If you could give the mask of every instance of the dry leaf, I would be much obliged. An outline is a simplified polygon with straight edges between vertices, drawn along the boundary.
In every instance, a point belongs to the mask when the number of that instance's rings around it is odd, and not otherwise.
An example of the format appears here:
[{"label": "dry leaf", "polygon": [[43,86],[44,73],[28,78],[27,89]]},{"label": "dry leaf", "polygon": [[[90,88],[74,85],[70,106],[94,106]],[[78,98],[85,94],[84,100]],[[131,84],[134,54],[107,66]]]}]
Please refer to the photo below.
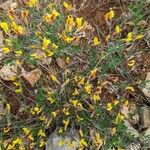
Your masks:
[{"label": "dry leaf", "polygon": [[65,60],[62,58],[57,58],[56,61],[58,66],[62,69],[64,69],[66,65]]},{"label": "dry leaf", "polygon": [[4,80],[9,81],[16,77],[17,75],[17,66],[15,65],[11,65],[10,64],[3,66],[0,70],[0,77]]},{"label": "dry leaf", "polygon": [[0,8],[4,10],[8,10],[9,8],[9,7],[13,1],[14,0],[8,0],[4,2],[5,3],[0,4]]},{"label": "dry leaf", "polygon": [[31,70],[33,71],[27,73],[23,73],[22,75],[31,85],[32,86],[38,81],[42,73],[40,69],[36,68],[38,69]]}]

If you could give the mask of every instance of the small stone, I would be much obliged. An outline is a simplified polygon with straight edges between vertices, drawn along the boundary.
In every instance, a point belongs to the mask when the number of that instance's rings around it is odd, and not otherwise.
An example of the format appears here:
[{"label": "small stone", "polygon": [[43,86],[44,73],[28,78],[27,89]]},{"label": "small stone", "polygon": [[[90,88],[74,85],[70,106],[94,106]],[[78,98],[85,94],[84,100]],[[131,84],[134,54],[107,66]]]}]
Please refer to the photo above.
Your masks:
[{"label": "small stone", "polygon": [[[55,131],[50,135],[48,142],[47,140],[46,149],[47,150],[76,150],[79,146],[79,136],[75,131],[69,132],[67,134],[64,138],[60,137]],[[72,145],[70,144],[72,141]]]},{"label": "small stone", "polygon": [[144,88],[142,90],[145,95],[150,98],[150,72],[147,73],[146,82]]},{"label": "small stone", "polygon": [[127,128],[128,132],[130,132],[135,138],[138,137],[139,137],[139,132],[135,129],[134,129],[130,123],[126,120],[125,119],[124,124]]},{"label": "small stone", "polygon": [[147,128],[150,127],[150,107],[146,106],[144,106],[140,108],[140,122],[143,128]]},{"label": "small stone", "polygon": [[144,141],[143,139],[144,145],[148,148],[150,148],[150,128],[149,128],[145,131],[144,136]]},{"label": "small stone", "polygon": [[139,143],[132,143],[124,150],[141,150],[141,144]]}]

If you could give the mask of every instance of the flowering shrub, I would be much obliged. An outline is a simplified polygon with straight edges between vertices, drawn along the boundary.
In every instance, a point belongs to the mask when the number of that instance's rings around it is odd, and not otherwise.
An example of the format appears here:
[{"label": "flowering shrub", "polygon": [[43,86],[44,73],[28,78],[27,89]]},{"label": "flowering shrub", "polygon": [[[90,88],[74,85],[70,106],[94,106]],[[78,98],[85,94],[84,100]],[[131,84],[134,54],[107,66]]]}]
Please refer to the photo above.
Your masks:
[{"label": "flowering shrub", "polygon": [[[49,131],[56,128],[59,135],[64,136],[71,126],[74,126],[80,135],[79,150],[86,149],[98,149],[102,147],[107,150],[113,148],[120,150],[126,147],[135,138],[129,133],[127,133],[124,123],[125,116],[121,113],[120,108],[123,106],[128,106],[128,102],[127,97],[115,95],[118,93],[112,92],[113,86],[105,74],[109,71],[113,72],[113,68],[118,67],[121,63],[125,64],[125,50],[126,44],[133,43],[145,37],[141,34],[136,34],[132,32],[127,33],[126,37],[122,38],[121,34],[123,29],[119,24],[113,26],[112,23],[115,18],[115,11],[111,8],[104,16],[106,22],[111,29],[111,33],[102,40],[100,36],[96,36],[94,27],[82,17],[77,17],[71,4],[65,1],[59,4],[46,2],[39,0],[18,1],[16,9],[10,8],[7,13],[1,16],[0,29],[3,33],[3,44],[1,47],[4,58],[1,64],[6,65],[15,66],[17,69],[16,73],[5,81],[3,81],[2,95],[2,99],[6,99],[4,107],[5,110],[2,116],[0,127],[0,148],[9,150],[14,149],[24,150],[25,149],[41,149],[45,146]],[[123,91],[131,93],[136,91],[128,82],[123,88]],[[135,64],[135,59],[127,61],[127,66],[132,68]],[[15,114],[13,111],[15,103],[13,104],[14,99],[19,103]],[[113,78],[112,82],[115,86],[119,83],[118,78]],[[32,74],[25,76],[27,72],[33,71],[36,68],[36,74]],[[74,140],[66,142],[72,147],[74,146]],[[7,96],[7,92],[11,95],[16,95],[9,98]],[[5,88],[5,84],[9,84],[9,86]],[[59,144],[64,144],[66,141],[63,141]],[[28,83],[24,80],[26,79]]]}]

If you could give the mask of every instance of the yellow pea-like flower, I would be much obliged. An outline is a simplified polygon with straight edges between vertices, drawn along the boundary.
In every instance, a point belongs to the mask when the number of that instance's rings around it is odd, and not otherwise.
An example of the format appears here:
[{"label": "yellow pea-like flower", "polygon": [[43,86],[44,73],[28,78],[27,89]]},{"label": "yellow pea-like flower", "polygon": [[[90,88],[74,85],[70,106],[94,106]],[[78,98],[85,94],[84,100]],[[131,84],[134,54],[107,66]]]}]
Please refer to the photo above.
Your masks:
[{"label": "yellow pea-like flower", "polygon": [[66,10],[70,11],[72,8],[72,6],[68,4],[68,3],[64,1],[63,4],[63,5],[66,9]]},{"label": "yellow pea-like flower", "polygon": [[98,37],[94,37],[93,42],[94,46],[98,46],[101,42],[99,41]]},{"label": "yellow pea-like flower", "polygon": [[127,65],[130,67],[133,67],[135,64],[135,60],[130,60]]},{"label": "yellow pea-like flower", "polygon": [[5,54],[7,54],[11,52],[11,50],[7,47],[3,47],[2,50]]},{"label": "yellow pea-like flower", "polygon": [[1,21],[0,26],[5,32],[6,33],[10,32],[9,31],[9,28],[7,22],[2,22]]},{"label": "yellow pea-like flower", "polygon": [[83,18],[82,17],[78,18],[79,17],[76,18],[77,28],[80,28],[82,26],[82,22]]}]

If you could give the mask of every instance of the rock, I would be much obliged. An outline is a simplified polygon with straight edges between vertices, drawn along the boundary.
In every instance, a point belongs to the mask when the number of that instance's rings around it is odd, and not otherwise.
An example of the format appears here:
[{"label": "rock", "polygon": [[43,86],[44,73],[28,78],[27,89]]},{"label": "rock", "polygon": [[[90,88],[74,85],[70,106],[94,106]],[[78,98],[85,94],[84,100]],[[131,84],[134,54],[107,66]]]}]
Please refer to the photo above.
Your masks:
[{"label": "rock", "polygon": [[144,106],[140,108],[140,122],[142,126],[142,128],[146,128],[150,127],[150,107],[146,106]]},{"label": "rock", "polygon": [[0,77],[4,80],[9,81],[16,77],[17,75],[17,66],[16,65],[12,65],[8,64],[4,66],[0,69]]},{"label": "rock", "polygon": [[150,98],[150,72],[147,73],[147,74],[145,86],[142,90],[145,95]]},{"label": "rock", "polygon": [[149,148],[150,148],[150,128],[149,128],[145,131],[144,135],[144,139],[143,142],[146,147]]},{"label": "rock", "polygon": [[127,120],[129,117],[129,111],[128,107],[124,106],[122,106],[121,111],[121,112],[125,117]]},{"label": "rock", "polygon": [[30,72],[26,73],[27,72],[22,73],[22,75],[31,85],[32,86],[38,81],[42,73],[40,69],[36,68],[38,69],[35,69]]},{"label": "rock", "polygon": [[139,114],[137,112],[137,108],[135,103],[130,103],[129,106],[127,106],[123,105],[121,109],[121,113],[125,116],[126,120],[128,120],[130,123],[136,125],[134,124],[138,124],[139,120]]},{"label": "rock", "polygon": [[139,132],[131,126],[131,124],[126,120],[125,119],[124,124],[127,128],[128,132],[130,132],[135,138],[139,137]]},{"label": "rock", "polygon": [[[63,138],[58,135],[57,134],[55,131],[50,135],[48,142],[47,140],[46,149],[47,150],[76,150],[79,146],[79,136],[74,130],[73,132],[75,133],[69,132],[68,132],[66,136]],[[74,146],[69,145],[70,142],[74,143]],[[62,141],[66,142],[63,144],[61,144]]]},{"label": "rock", "polygon": [[141,150],[141,144],[139,143],[132,143],[124,150]]}]

